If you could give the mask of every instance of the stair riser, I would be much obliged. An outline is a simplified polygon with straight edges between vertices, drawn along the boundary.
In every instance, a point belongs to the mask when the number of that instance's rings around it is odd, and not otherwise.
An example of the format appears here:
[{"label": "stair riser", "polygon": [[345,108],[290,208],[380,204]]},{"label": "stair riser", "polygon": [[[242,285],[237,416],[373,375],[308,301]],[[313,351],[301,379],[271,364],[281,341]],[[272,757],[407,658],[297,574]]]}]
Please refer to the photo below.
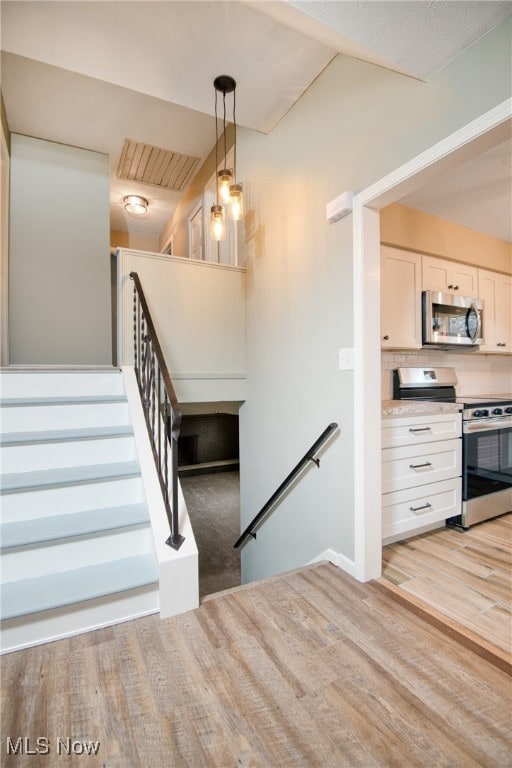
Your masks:
[{"label": "stair riser", "polygon": [[44,614],[34,614],[2,622],[1,647],[3,654],[40,644],[53,641],[100,628],[109,626],[139,617],[158,612],[159,608],[159,600],[158,585],[122,592],[110,597],[103,597],[44,612]]},{"label": "stair riser", "polygon": [[2,407],[0,412],[1,430],[4,433],[42,430],[79,429],[112,425],[124,425],[129,423],[129,415],[127,402],[119,403],[77,404],[35,406],[22,406]]},{"label": "stair riser", "polygon": [[45,444],[39,444],[4,446],[0,447],[0,464],[3,473],[29,472],[27,471],[108,463],[114,458],[115,462],[130,461],[137,459],[134,437],[128,435],[122,437],[103,439],[80,440]]},{"label": "stair riser", "polygon": [[140,477],[133,477],[111,481],[11,494],[3,496],[1,502],[3,522],[10,522],[52,515],[69,514],[86,510],[140,502],[144,500],[143,484]]},{"label": "stair riser", "polygon": [[79,565],[83,567],[147,553],[152,548],[151,529],[146,525],[118,531],[81,537],[56,542],[6,550],[2,554],[2,578],[4,582],[9,582],[73,570]]},{"label": "stair riser", "polygon": [[57,373],[5,373],[0,376],[2,398],[46,397],[65,396],[115,396],[124,394],[124,387],[122,374],[116,370],[112,372],[78,373],[67,372]]}]

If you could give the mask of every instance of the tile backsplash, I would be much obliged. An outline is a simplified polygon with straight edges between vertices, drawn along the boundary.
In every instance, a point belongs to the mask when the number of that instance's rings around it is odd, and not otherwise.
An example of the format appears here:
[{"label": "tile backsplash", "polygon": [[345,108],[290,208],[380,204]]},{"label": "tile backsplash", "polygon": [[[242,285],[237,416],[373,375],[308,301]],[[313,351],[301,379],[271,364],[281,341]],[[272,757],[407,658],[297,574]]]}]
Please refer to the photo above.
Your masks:
[{"label": "tile backsplash", "polygon": [[451,367],[455,368],[458,383],[456,388],[458,396],[471,395],[512,395],[512,357],[507,355],[490,355],[478,354],[471,350],[444,351],[428,349],[424,349],[416,351],[381,351],[381,374],[382,400],[392,399],[392,370],[398,367]]}]

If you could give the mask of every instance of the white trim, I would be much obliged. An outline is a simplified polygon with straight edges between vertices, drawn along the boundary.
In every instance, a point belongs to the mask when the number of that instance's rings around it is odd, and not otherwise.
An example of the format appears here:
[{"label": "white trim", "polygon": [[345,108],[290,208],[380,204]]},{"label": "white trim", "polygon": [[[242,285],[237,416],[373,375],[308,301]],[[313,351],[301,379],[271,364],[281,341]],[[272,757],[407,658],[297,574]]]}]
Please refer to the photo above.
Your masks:
[{"label": "white trim", "polygon": [[0,228],[0,269],[1,273],[0,290],[0,365],[9,366],[9,339],[8,320],[9,314],[8,310],[9,296],[9,226],[10,204],[9,200],[10,192],[10,159],[7,141],[2,124],[0,132],[0,160],[1,166],[0,181],[1,185],[0,194],[2,201]]},{"label": "white trim", "polygon": [[353,228],[354,349],[355,353],[354,386],[354,498],[355,530],[354,553],[356,578],[363,581],[378,577],[381,572],[382,542],[381,538],[380,421],[381,388],[380,363],[380,269],[379,210],[423,185],[443,171],[508,138],[512,132],[512,99],[508,99],[455,132],[359,193],[354,197]]},{"label": "white trim", "polygon": [[134,368],[130,366],[122,366],[123,379],[137,450],[147,507],[151,522],[154,550],[158,562],[159,582],[159,602],[161,619],[198,608],[199,603],[198,552],[185,501],[179,483],[179,529],[185,540],[178,551],[174,550],[165,543],[169,535],[169,526],[144,414]]},{"label": "white trim", "polygon": [[116,249],[116,257],[120,252],[123,256],[125,253],[134,254],[139,258],[146,258],[152,260],[157,260],[174,261],[181,264],[185,264],[194,267],[203,269],[207,268],[211,269],[236,271],[246,273],[246,268],[242,266],[209,262],[202,260],[189,259],[188,257],[176,256],[172,256],[156,252],[140,251],[136,249],[122,248]]},{"label": "white trim", "polygon": [[[372,207],[380,209],[418,188],[448,169],[454,167],[474,155],[476,151],[482,152],[512,136],[512,99],[508,99],[434,145],[378,181],[360,192],[354,198],[354,205],[368,205],[372,202]],[[421,173],[421,178],[417,177]]]},{"label": "white trim", "polygon": [[307,566],[322,562],[328,561],[346,572],[353,577],[356,578],[356,570],[354,561],[351,560],[342,554],[337,552],[334,550],[329,548],[318,555],[307,563]]},{"label": "white trim", "polygon": [[174,248],[173,243],[173,235],[171,234],[167,239],[164,244],[160,252],[162,255],[171,256],[173,255]]},{"label": "white trim", "polygon": [[173,373],[172,380],[219,380],[226,379],[245,380],[247,377],[245,373],[229,373],[231,372],[223,373],[214,372],[208,373],[185,372],[183,373]]},{"label": "white trim", "polygon": [[[204,194],[197,202],[187,217],[188,247],[188,259],[196,261],[205,261],[205,226],[206,224],[204,208],[205,208],[204,201]],[[193,222],[196,217],[201,212],[201,250],[202,258],[194,259],[192,255],[192,244]]]}]

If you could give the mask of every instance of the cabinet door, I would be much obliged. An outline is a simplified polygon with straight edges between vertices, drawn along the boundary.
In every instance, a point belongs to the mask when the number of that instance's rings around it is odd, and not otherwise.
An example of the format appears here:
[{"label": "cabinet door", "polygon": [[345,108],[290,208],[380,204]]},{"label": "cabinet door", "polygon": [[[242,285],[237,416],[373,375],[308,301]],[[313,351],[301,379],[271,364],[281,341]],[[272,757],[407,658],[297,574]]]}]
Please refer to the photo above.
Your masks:
[{"label": "cabinet door", "polygon": [[478,294],[477,288],[478,284],[478,271],[477,267],[450,261],[435,257],[423,256],[422,265],[422,289],[458,294],[463,296],[476,297]]},{"label": "cabinet door", "polygon": [[499,275],[496,285],[495,331],[497,350],[505,353],[512,354],[512,278],[507,276]]},{"label": "cabinet door", "polygon": [[488,352],[496,352],[508,354],[512,354],[512,277],[485,270],[479,269],[479,282],[478,286],[479,296],[484,302],[484,344],[480,346],[481,351]]},{"label": "cabinet door", "polygon": [[474,297],[478,297],[478,268],[471,265],[453,263],[450,278],[450,282],[453,286],[453,292],[463,296]]},{"label": "cabinet door", "polygon": [[415,349],[421,348],[421,255],[387,246],[383,246],[381,250],[381,347],[386,348]]},{"label": "cabinet door", "polygon": [[450,270],[453,264],[442,259],[426,256],[422,256],[422,289],[443,292],[448,292],[448,286],[451,282]]}]

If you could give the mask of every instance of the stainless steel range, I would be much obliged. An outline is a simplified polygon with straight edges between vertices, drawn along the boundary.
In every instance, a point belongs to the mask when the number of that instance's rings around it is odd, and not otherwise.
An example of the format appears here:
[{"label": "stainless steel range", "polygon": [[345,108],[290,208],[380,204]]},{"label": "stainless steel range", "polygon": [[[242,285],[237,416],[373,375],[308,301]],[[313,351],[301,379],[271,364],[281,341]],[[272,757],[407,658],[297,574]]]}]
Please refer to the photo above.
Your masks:
[{"label": "stainless steel range", "polygon": [[457,380],[454,368],[398,368],[393,373],[393,395],[395,399],[410,399],[460,403],[462,414],[462,513],[450,519],[446,522],[465,529],[478,522],[512,511],[512,394],[499,395],[457,396],[455,388]]}]

